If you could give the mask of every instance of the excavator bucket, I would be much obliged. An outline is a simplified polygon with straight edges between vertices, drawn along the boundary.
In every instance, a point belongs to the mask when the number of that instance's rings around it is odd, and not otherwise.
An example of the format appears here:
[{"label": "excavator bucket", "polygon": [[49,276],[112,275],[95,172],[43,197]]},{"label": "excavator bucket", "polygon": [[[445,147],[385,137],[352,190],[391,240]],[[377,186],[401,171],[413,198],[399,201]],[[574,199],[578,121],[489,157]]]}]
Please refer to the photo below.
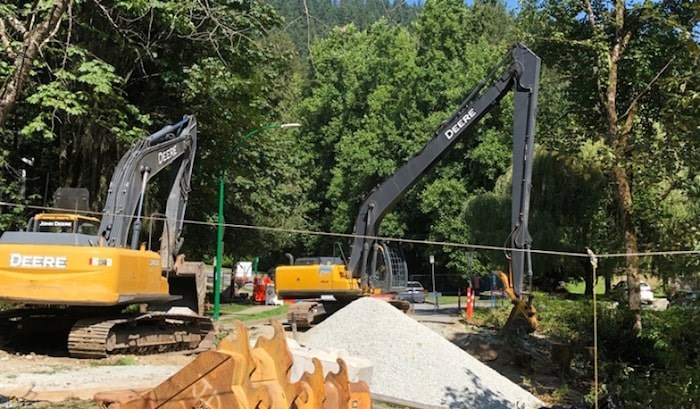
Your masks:
[{"label": "excavator bucket", "polygon": [[500,331],[505,334],[530,333],[534,332],[538,326],[537,316],[537,312],[532,303],[533,296],[528,296],[527,301],[515,294],[511,281],[507,275],[503,272],[499,270],[498,274],[499,278],[503,284],[505,293],[507,294],[513,304],[513,307],[506,322]]},{"label": "excavator bucket", "polygon": [[205,352],[163,383],[150,390],[130,390],[98,393],[94,398],[103,408],[116,409],[133,409],[180,408],[184,409],[275,408],[371,409],[370,389],[364,381],[349,382],[346,364],[340,359],[336,360],[340,369],[337,373],[329,372],[324,378],[322,364],[318,359],[312,359],[313,373],[305,372],[297,382],[289,382],[293,358],[287,344],[283,328],[279,322],[273,320],[274,334],[271,339],[259,338],[253,348],[249,342],[247,328],[240,322],[235,323],[237,337],[222,339],[218,350]]}]

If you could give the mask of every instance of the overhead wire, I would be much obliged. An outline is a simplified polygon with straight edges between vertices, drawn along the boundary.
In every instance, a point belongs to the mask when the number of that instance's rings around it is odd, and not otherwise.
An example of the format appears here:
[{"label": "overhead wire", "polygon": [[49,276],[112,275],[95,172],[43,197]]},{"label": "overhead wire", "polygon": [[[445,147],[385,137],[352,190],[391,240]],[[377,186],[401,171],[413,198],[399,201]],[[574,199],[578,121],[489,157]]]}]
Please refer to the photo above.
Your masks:
[{"label": "overhead wire", "polygon": [[[527,249],[520,249],[506,246],[505,244],[501,246],[422,239],[415,239],[399,237],[360,235],[349,233],[340,233],[314,230],[231,223],[223,223],[224,228],[265,231],[289,234],[308,235],[328,237],[353,239],[359,237],[375,240],[379,240],[405,244],[410,244],[436,246],[482,250],[508,252],[526,251],[536,254],[567,257],[587,258],[591,256],[586,252],[578,252],[531,248]],[[647,251],[632,253],[596,253],[596,258],[619,258],[631,256],[649,257],[668,256],[685,256],[700,255],[700,248],[691,250],[673,250]],[[13,207],[22,207],[40,212],[61,212],[81,214],[98,218],[102,216],[103,212],[59,208],[49,206],[27,205],[12,202],[0,201],[0,206]],[[217,227],[219,222],[184,219],[183,224]],[[144,220],[157,221],[165,221],[164,217],[145,216]],[[131,215],[122,215],[122,217],[134,217]]]}]

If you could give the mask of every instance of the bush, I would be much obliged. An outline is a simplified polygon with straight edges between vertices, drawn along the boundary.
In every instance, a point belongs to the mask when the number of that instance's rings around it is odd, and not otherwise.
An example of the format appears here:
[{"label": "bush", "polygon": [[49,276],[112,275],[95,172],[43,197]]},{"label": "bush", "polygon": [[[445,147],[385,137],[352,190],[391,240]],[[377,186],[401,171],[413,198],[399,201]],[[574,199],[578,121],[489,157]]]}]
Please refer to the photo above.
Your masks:
[{"label": "bush", "polygon": [[[643,330],[639,335],[632,328],[632,315],[625,307],[615,308],[608,302],[599,300],[597,312],[599,373],[601,389],[618,393],[622,400],[625,408],[700,408],[700,315],[697,311],[673,308],[663,311],[642,310]],[[593,346],[593,317],[591,300],[563,300],[539,294],[536,301],[540,323],[539,332],[573,345],[578,357],[575,370],[581,379],[590,380],[592,376],[592,368],[585,347]]]}]

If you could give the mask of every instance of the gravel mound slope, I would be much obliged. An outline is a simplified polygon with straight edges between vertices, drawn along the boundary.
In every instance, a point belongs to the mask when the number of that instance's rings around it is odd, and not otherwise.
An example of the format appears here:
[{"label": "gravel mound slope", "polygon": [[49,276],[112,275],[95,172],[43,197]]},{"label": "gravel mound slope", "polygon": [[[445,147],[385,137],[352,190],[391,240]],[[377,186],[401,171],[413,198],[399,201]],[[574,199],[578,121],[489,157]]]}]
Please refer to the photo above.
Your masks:
[{"label": "gravel mound slope", "polygon": [[370,389],[373,393],[433,407],[484,409],[529,409],[542,407],[543,403],[528,392],[476,359],[435,332],[396,309],[387,302],[364,296],[345,307],[299,337],[300,344],[316,348],[340,348],[352,355],[371,360],[374,364]]}]

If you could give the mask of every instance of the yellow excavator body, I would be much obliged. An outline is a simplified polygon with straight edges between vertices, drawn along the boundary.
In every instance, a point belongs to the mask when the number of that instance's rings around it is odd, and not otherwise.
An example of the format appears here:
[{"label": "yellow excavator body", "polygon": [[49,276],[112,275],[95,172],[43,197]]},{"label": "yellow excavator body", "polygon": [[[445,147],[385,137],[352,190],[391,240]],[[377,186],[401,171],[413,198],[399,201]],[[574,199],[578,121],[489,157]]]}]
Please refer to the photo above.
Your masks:
[{"label": "yellow excavator body", "polygon": [[16,244],[0,244],[0,300],[18,303],[111,306],[121,304],[162,300],[170,297],[167,279],[161,275],[161,260],[158,252],[120,248],[54,245]]},{"label": "yellow excavator body", "polygon": [[275,285],[279,297],[285,299],[300,299],[317,297],[321,294],[339,297],[358,296],[362,295],[359,280],[352,278],[347,271],[345,265],[341,263],[333,263],[331,261],[313,264],[278,266],[275,270]]},{"label": "yellow excavator body", "polygon": [[296,264],[279,266],[275,270],[275,287],[278,297],[292,303],[288,308],[287,319],[290,324],[298,328],[308,328],[358,298],[365,296],[369,296],[383,299],[405,312],[410,308],[410,304],[406,301],[395,299],[395,293],[386,292],[381,288],[361,288],[361,279],[352,277],[345,264],[339,258],[331,257],[310,257],[297,260]]}]

